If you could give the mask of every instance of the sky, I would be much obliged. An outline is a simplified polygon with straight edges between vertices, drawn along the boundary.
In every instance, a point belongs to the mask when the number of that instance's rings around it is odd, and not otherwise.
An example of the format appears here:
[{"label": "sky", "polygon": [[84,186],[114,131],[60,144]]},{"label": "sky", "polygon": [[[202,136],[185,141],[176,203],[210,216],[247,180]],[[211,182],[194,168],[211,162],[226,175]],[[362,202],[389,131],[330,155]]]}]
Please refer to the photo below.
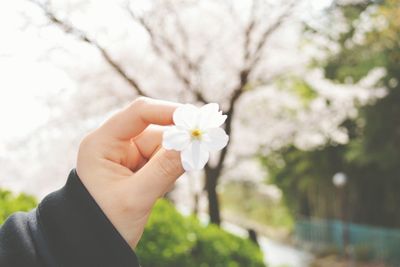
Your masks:
[{"label": "sky", "polygon": [[26,21],[21,11],[29,12],[29,9],[23,9],[22,7],[29,7],[22,1],[0,1],[0,32],[3,37],[0,43],[0,121],[2,125],[0,129],[0,143],[15,138],[24,136],[30,132],[39,125],[45,123],[48,118],[48,110],[44,102],[48,94],[57,89],[58,85],[68,83],[68,78],[66,74],[60,70],[40,59],[40,56],[46,48],[45,40],[39,36],[31,29],[24,29]]}]

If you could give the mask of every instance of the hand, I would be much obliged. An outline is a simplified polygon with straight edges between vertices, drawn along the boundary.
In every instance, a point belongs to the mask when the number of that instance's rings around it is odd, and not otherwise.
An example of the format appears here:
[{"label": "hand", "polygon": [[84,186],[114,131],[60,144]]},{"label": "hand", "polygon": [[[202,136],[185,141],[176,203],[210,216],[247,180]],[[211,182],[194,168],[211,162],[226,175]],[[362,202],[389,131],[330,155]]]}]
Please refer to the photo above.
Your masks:
[{"label": "hand", "polygon": [[76,169],[79,176],[85,186],[110,221],[132,248],[135,248],[142,234],[152,208],[158,198],[164,195],[172,186],[178,177],[182,175],[184,171],[181,164],[179,153],[175,151],[167,151],[161,148],[162,136],[162,127],[154,125],[171,125],[173,112],[179,105],[169,102],[140,97],[132,102],[129,106],[115,114],[101,126],[86,136],[80,144]]}]

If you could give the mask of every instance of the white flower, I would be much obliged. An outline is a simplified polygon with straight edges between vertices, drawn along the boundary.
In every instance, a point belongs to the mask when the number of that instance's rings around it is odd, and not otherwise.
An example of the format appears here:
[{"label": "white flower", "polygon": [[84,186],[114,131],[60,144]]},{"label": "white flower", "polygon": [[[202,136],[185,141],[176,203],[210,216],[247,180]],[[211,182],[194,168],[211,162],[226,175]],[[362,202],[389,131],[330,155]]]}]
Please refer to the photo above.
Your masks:
[{"label": "white flower", "polygon": [[175,125],[167,129],[163,135],[163,147],[168,150],[172,150],[181,151],[181,159],[183,167],[186,171],[199,170],[203,168],[208,161],[210,152],[219,151],[227,145],[229,137],[220,126],[224,123],[227,117],[226,115],[222,115],[222,111],[219,111],[219,105],[215,103],[211,103],[198,108],[190,104],[182,105],[176,109],[173,115],[173,120]]}]

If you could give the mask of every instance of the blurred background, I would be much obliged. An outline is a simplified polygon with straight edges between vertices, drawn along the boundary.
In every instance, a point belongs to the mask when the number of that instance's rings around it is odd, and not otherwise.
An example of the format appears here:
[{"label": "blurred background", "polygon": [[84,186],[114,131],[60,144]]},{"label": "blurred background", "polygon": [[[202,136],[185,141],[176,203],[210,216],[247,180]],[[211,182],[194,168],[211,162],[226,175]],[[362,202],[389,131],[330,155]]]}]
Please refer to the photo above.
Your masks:
[{"label": "blurred background", "polygon": [[15,210],[29,210],[48,193],[62,186],[70,169],[74,168],[77,149],[81,138],[113,113],[140,95],[198,105],[216,101],[229,117],[224,126],[231,137],[229,145],[220,153],[213,156],[203,172],[184,174],[173,190],[157,204],[137,251],[143,266],[281,266],[400,266],[400,84],[400,1],[396,0],[197,0],[68,0],[49,1],[33,0],[0,1],[0,188],[0,223]]}]

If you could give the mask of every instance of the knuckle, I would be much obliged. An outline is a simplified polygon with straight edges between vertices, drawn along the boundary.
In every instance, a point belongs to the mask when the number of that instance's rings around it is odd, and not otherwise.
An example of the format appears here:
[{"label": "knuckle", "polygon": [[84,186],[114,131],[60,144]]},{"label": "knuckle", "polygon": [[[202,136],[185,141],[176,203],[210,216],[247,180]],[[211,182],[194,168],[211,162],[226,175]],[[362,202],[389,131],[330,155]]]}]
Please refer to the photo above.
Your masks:
[{"label": "knuckle", "polygon": [[95,138],[93,133],[90,133],[86,135],[81,141],[79,147],[80,149],[84,149],[92,147],[95,141]]},{"label": "knuckle", "polygon": [[131,106],[132,105],[134,107],[140,107],[147,104],[150,100],[150,98],[142,96],[141,96],[137,98],[132,102]]},{"label": "knuckle", "polygon": [[101,134],[96,131],[94,131],[84,136],[80,142],[78,150],[78,157],[93,158],[93,154],[96,152],[97,153],[103,149],[104,145],[104,138]]},{"label": "knuckle", "polygon": [[158,163],[160,171],[160,174],[163,176],[171,177],[179,175],[182,171],[182,168],[179,155],[178,153],[170,151],[166,151],[164,157],[162,157],[158,158]]},{"label": "knuckle", "polygon": [[85,179],[85,177],[91,177],[93,171],[91,167],[93,162],[93,157],[92,157],[95,145],[94,142],[95,142],[95,138],[93,137],[92,133],[90,133],[83,138],[80,143],[77,156],[76,169],[81,179]]}]

